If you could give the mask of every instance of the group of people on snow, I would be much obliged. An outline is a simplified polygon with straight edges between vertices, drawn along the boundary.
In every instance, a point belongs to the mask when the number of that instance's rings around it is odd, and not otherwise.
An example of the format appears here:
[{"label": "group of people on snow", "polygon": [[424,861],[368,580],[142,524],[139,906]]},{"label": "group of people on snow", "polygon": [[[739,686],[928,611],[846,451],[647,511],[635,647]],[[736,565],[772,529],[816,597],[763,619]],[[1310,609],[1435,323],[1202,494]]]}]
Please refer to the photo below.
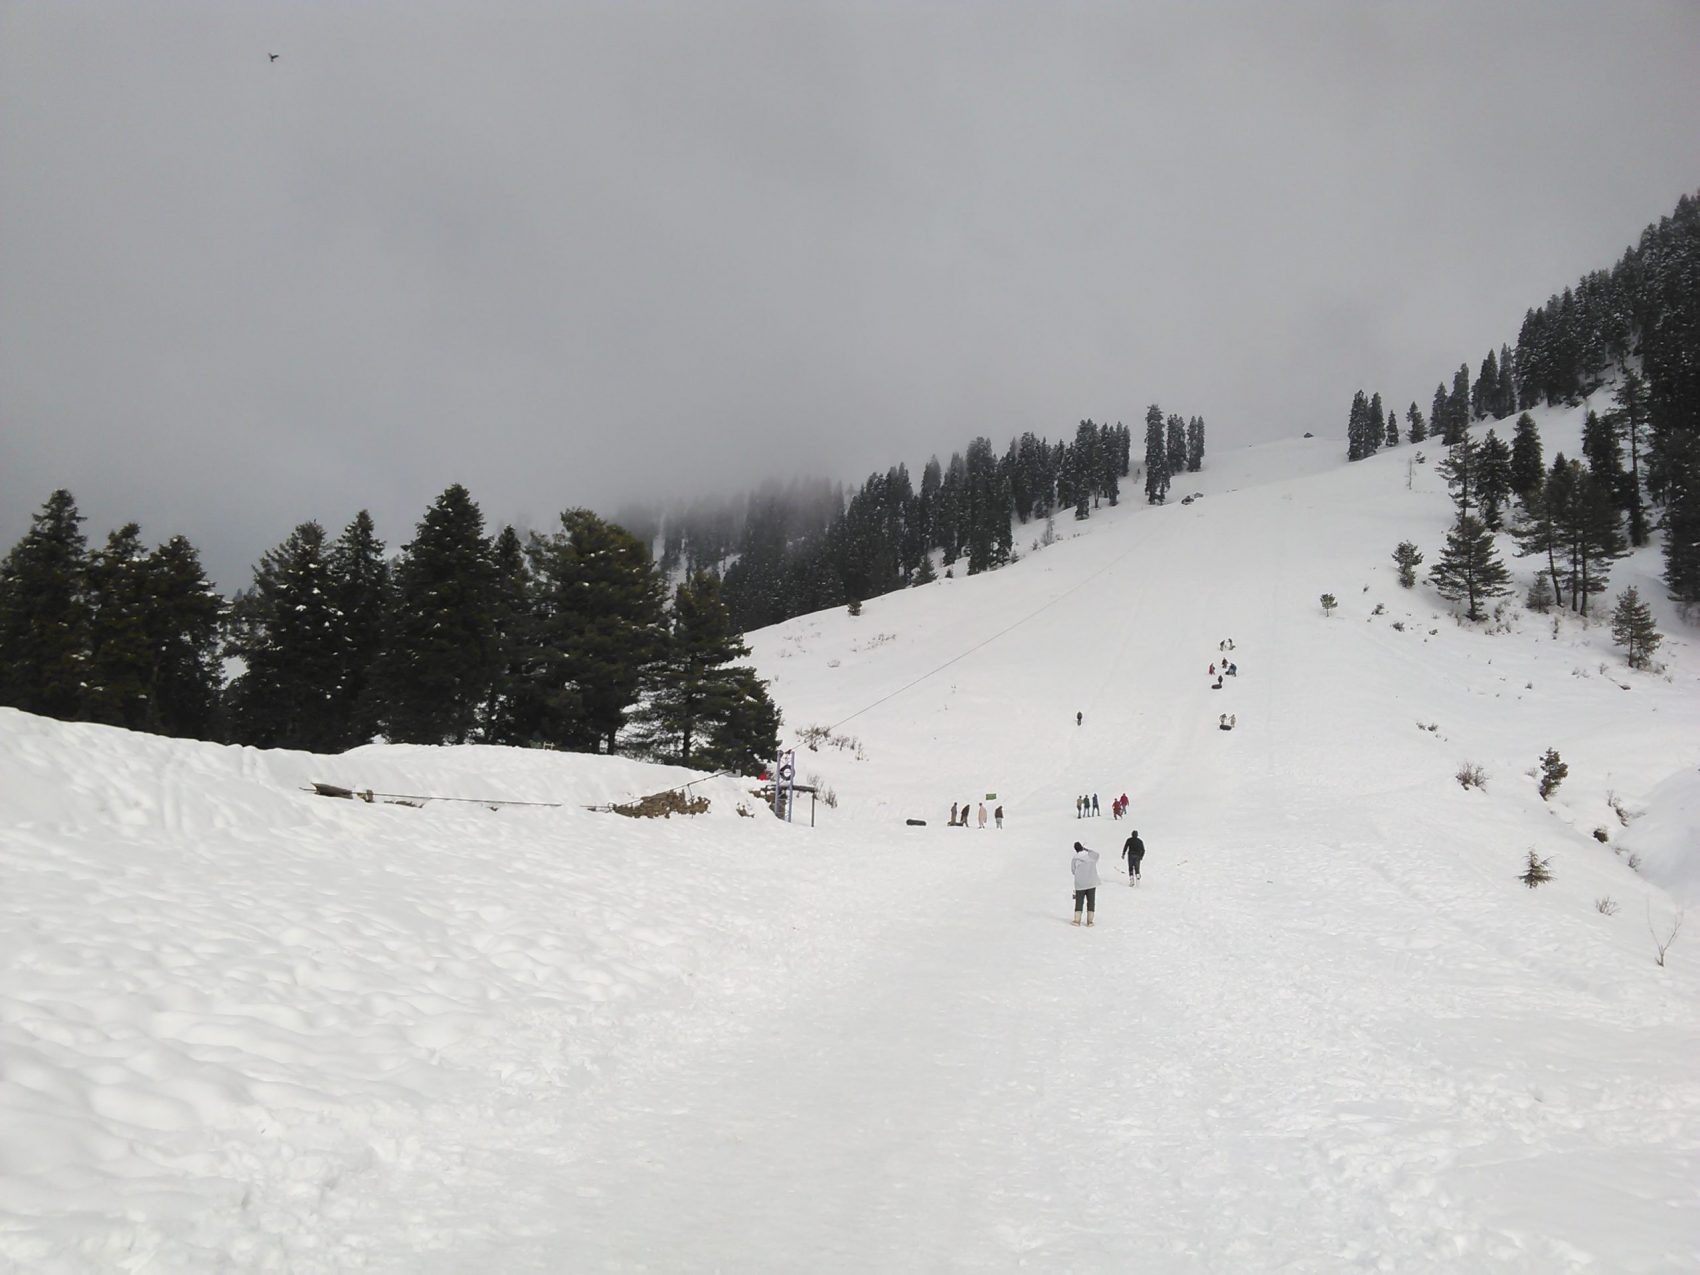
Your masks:
[{"label": "group of people on snow", "polygon": [[1096,817],[1101,813],[1097,794],[1078,796],[1076,804],[1077,818]]},{"label": "group of people on snow", "polygon": [[[949,826],[970,827],[971,808],[973,803],[965,802],[959,806],[954,802],[951,807]],[[988,815],[986,805],[982,802],[978,804],[977,815],[978,828],[984,829],[987,825]],[[1001,829],[1003,825],[1004,811],[1001,804],[996,806],[992,814],[996,827]]]}]

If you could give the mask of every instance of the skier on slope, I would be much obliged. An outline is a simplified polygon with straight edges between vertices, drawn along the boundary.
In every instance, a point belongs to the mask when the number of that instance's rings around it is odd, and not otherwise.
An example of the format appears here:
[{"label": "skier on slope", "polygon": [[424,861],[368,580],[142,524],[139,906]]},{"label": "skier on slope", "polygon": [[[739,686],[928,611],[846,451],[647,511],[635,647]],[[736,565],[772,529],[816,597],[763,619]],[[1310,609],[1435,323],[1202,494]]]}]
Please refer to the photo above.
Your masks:
[{"label": "skier on slope", "polygon": [[1129,864],[1129,886],[1137,885],[1140,880],[1140,867],[1145,852],[1145,848],[1137,830],[1134,830],[1124,845],[1122,856]]},{"label": "skier on slope", "polygon": [[1081,923],[1081,910],[1084,903],[1086,913],[1086,926],[1094,925],[1095,895],[1099,880],[1097,868],[1099,853],[1084,847],[1076,840],[1071,861],[1071,869],[1074,885],[1074,916],[1072,924],[1078,927]]}]

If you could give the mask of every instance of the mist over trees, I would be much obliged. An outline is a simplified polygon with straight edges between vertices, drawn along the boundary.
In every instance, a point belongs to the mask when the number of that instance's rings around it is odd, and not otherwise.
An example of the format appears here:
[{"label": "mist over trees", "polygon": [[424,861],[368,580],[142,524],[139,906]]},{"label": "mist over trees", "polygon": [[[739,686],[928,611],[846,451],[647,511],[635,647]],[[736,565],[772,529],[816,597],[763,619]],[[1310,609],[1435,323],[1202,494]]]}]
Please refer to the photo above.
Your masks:
[{"label": "mist over trees", "polygon": [[[871,475],[854,491],[819,482],[765,485],[745,497],[624,511],[620,521],[658,546],[659,568],[672,579],[704,571],[720,573],[722,596],[738,631],[759,628],[810,611],[853,604],[935,578],[939,572],[977,574],[1012,562],[1018,551],[1016,530],[1026,524],[1088,519],[1096,509],[1121,503],[1124,480],[1134,477],[1132,432],[1126,425],[1080,420],[1070,438],[1052,441],[1028,430],[999,450],[982,435],[944,461],[930,457],[917,484],[904,464]],[[1202,468],[1207,430],[1203,417],[1168,414],[1154,404],[1146,414],[1145,487],[1147,500],[1161,504],[1173,475]]]}]

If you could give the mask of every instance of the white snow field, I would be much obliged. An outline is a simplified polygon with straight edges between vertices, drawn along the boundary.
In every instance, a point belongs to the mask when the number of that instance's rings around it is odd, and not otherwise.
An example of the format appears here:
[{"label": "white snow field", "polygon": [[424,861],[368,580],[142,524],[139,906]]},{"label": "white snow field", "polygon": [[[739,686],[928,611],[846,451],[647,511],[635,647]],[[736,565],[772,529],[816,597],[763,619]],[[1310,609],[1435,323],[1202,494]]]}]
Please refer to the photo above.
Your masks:
[{"label": "white snow field", "polygon": [[[1449,511],[1432,444],[1345,466],[1328,438],[1214,456],[1155,509],[1133,493],[1034,552],[1039,527],[1020,528],[1020,563],[785,623],[752,637],[790,731],[837,726],[798,768],[838,793],[813,829],[735,813],[745,788],[716,778],[707,816],[633,821],[584,807],[682,782],[688,773],[615,759],[498,749],[371,747],[333,758],[166,741],[0,711],[0,1267],[31,1272],[937,1272],[1687,1272],[1700,1269],[1700,918],[1656,961],[1655,940],[1700,885],[1700,691],[1692,635],[1663,604],[1656,549],[1619,564],[1603,607],[1629,582],[1660,609],[1663,671],[1630,672],[1603,624],[1508,611],[1500,633],[1458,623],[1428,587],[1400,590],[1389,554],[1406,537],[1435,559]],[[399,793],[563,802],[559,808],[336,802],[300,790],[314,780]],[[1076,838],[1103,852],[1096,927],[1072,928],[1068,854]],[[946,828],[949,804],[995,793],[1004,829]],[[1551,802],[1539,799],[1532,772],[1550,745],[1571,767]],[[1137,889],[1113,868],[1131,827],[1150,847]],[[1573,451],[1580,412],[1542,415],[1547,450]],[[1205,671],[1230,636],[1240,673],[1215,691]],[[1517,879],[1530,849],[1551,860],[1552,882],[1531,891]],[[1103,817],[1075,819],[1077,793],[1098,793]],[[1485,791],[1457,784],[1466,760],[1487,772]],[[1132,818],[1112,821],[1109,799],[1126,791]]]}]

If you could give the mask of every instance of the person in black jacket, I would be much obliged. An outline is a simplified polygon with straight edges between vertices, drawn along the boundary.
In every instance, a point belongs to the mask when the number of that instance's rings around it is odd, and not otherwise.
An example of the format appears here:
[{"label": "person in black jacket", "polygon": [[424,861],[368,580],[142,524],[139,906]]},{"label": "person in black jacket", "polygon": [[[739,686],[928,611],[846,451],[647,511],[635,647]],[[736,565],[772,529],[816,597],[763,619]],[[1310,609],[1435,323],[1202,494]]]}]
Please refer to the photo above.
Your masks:
[{"label": "person in black jacket", "polygon": [[1122,856],[1127,861],[1130,886],[1138,883],[1140,879],[1140,868],[1145,850],[1137,830],[1134,830],[1124,845]]}]

